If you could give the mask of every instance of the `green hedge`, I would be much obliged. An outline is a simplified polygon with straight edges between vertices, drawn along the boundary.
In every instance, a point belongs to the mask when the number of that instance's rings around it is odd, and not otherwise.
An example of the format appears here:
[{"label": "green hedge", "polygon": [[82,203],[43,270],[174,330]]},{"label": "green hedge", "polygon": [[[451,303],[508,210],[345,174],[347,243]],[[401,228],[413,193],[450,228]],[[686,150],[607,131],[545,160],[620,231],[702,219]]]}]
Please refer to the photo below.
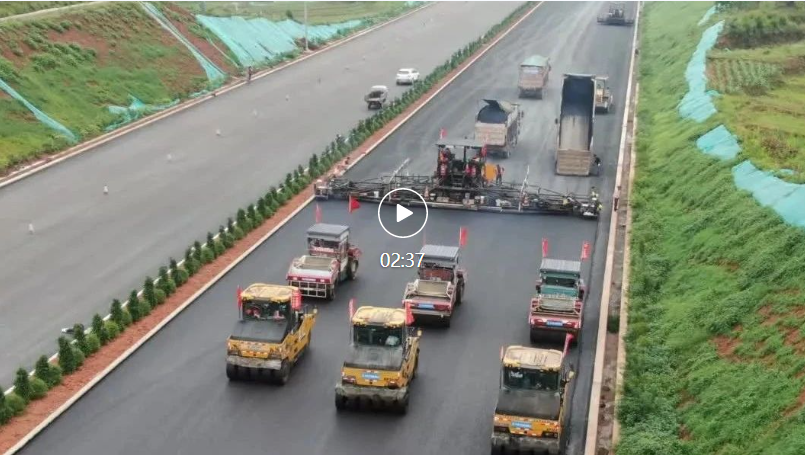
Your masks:
[{"label": "green hedge", "polygon": [[[72,341],[63,336],[58,338],[59,354],[58,365],[50,365],[44,356],[37,362],[36,377],[25,384],[18,374],[18,379],[25,389],[23,394],[39,397],[43,386],[48,389],[60,383],[63,374],[68,375],[80,368],[84,360],[136,322],[147,316],[154,307],[160,304],[199,271],[203,265],[209,263],[275,214],[278,209],[303,190],[314,179],[324,174],[372,135],[402,113],[449,73],[460,65],[507,26],[533,6],[534,2],[527,2],[482,36],[458,51],[446,62],[435,69],[425,78],[417,82],[400,97],[393,100],[384,108],[368,119],[362,120],[345,136],[338,135],[321,153],[310,156],[308,170],[300,167],[288,174],[280,188],[273,187],[259,200],[236,212],[235,221],[229,218],[226,227],[221,226],[217,235],[208,234],[204,244],[197,240],[186,252],[184,260],[180,263],[171,258],[168,266],[160,267],[157,281],[147,276],[142,294],[132,291],[126,304],[114,298],[107,321],[95,314],[90,331],[86,334],[82,324],[75,324]],[[5,423],[11,415],[18,415],[27,404],[27,399],[11,392],[0,404],[0,424]]]}]

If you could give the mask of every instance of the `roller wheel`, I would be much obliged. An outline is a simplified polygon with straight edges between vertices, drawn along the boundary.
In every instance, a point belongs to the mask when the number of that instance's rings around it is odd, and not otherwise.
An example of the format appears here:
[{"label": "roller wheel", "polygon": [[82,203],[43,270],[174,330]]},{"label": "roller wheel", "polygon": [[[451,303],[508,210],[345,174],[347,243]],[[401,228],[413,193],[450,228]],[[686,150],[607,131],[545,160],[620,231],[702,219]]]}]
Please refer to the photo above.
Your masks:
[{"label": "roller wheel", "polygon": [[335,399],[335,404],[337,411],[342,411],[346,409],[347,401],[347,399],[336,394]]},{"label": "roller wheel", "polygon": [[442,323],[443,327],[448,328],[451,326],[451,317],[447,317],[442,319]]},{"label": "roller wheel", "polygon": [[285,360],[282,363],[280,370],[275,372],[276,383],[279,385],[283,385],[287,384],[290,376],[291,366],[289,361]]},{"label": "roller wheel", "polygon": [[336,292],[336,285],[333,285],[333,286],[330,290],[326,292],[326,297],[324,298],[328,301],[330,301],[334,300]]},{"label": "roller wheel", "polygon": [[502,449],[502,447],[493,445],[491,447],[491,452],[490,450],[491,455],[501,455],[504,453]]},{"label": "roller wheel", "polygon": [[348,279],[351,280],[355,280],[356,278],[359,265],[359,262],[356,260],[351,260],[348,266],[347,275],[348,273]]},{"label": "roller wheel", "polygon": [[226,367],[226,374],[229,380],[233,381],[238,379],[238,373],[237,366],[231,364],[227,364]]},{"label": "roller wheel", "polygon": [[464,286],[463,281],[459,286],[456,293],[456,306],[458,306],[462,304],[463,300]]},{"label": "roller wheel", "polygon": [[409,396],[407,393],[401,400],[396,403],[396,412],[403,415],[407,413],[409,401]]}]

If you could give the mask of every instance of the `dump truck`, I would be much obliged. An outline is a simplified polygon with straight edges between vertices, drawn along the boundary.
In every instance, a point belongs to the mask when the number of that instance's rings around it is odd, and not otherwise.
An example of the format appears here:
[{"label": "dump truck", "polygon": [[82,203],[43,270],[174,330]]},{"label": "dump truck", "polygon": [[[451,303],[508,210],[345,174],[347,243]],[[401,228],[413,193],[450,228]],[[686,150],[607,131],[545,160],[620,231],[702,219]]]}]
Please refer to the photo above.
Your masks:
[{"label": "dump truck", "polygon": [[532,342],[536,342],[546,339],[564,339],[568,335],[572,335],[572,342],[577,343],[581,334],[583,304],[586,288],[581,275],[581,261],[543,258],[536,283],[537,294],[531,299],[529,315],[530,337]]},{"label": "dump truck", "polygon": [[238,294],[238,309],[239,317],[232,332],[227,341],[226,374],[230,380],[247,379],[264,379],[283,386],[289,379],[292,368],[310,346],[311,334],[317,318],[317,309],[301,306],[301,294],[298,288],[280,285],[257,283],[251,285]]},{"label": "dump truck", "polygon": [[493,154],[509,157],[516,146],[519,138],[520,124],[523,116],[523,112],[518,104],[507,101],[484,99],[486,105],[481,108],[476,116],[474,139],[483,143],[486,147],[486,152]]},{"label": "dump truck", "polygon": [[608,76],[597,76],[595,80],[596,85],[595,100],[595,107],[596,113],[603,113],[608,114],[613,106],[613,101],[610,89],[608,85]]},{"label": "dump truck", "polygon": [[408,326],[409,318],[404,309],[366,306],[361,306],[352,316],[351,342],[341,372],[341,377],[335,388],[335,404],[338,411],[343,410],[349,407],[357,408],[363,405],[377,409],[388,409],[403,413],[407,412],[411,384],[417,374],[421,331]]},{"label": "dump truck", "polygon": [[342,281],[356,279],[361,253],[360,249],[350,243],[350,232],[348,226],[318,223],[307,229],[308,254],[293,259],[289,267],[286,277],[288,285],[299,288],[303,296],[333,300],[336,294],[336,289]]},{"label": "dump truck", "polygon": [[542,100],[544,88],[547,84],[551,68],[549,58],[534,54],[521,63],[519,72],[518,87],[520,97],[532,96]]},{"label": "dump truck", "polygon": [[556,121],[558,125],[558,136],[556,160],[555,159],[556,175],[589,176],[593,160],[593,128],[595,108],[595,75],[565,74],[563,83],[560,116]]},{"label": "dump truck", "polygon": [[519,346],[508,346],[503,353],[498,398],[493,419],[493,431],[491,437],[492,454],[513,453],[545,453],[556,455],[564,453],[567,441],[567,433],[564,428],[569,411],[566,401],[568,397],[568,386],[575,373],[571,371],[565,371],[564,354],[557,350],[541,349]]},{"label": "dump truck", "polygon": [[626,15],[625,2],[609,2],[608,11],[606,14],[597,18],[597,22],[607,25],[630,25],[634,23],[634,19],[627,18]]},{"label": "dump truck", "polygon": [[421,259],[418,269],[417,277],[414,281],[407,284],[403,300],[403,306],[411,309],[415,323],[421,323],[427,321],[437,322],[449,328],[454,308],[461,304],[465,286],[465,271],[459,267],[460,248],[453,246],[431,245],[424,245],[420,251]]}]

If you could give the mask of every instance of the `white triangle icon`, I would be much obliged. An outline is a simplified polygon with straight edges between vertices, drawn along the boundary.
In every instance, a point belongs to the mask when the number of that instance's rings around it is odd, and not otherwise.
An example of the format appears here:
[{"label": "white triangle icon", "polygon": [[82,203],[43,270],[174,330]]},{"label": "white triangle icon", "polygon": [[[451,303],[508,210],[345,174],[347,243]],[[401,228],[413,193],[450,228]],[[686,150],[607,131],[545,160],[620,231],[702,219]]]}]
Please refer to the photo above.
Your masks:
[{"label": "white triangle icon", "polygon": [[413,214],[413,212],[411,211],[399,204],[397,204],[396,207],[396,221],[399,222],[407,218]]}]

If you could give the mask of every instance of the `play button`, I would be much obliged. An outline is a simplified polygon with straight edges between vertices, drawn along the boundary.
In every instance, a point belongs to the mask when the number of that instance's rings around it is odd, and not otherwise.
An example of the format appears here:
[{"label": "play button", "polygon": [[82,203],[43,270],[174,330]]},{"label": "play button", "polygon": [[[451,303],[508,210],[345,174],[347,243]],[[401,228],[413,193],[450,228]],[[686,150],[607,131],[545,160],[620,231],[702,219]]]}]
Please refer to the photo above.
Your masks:
[{"label": "play button", "polygon": [[404,220],[410,216],[414,213],[411,211],[399,204],[397,204],[396,207],[396,220],[398,223]]},{"label": "play button", "polygon": [[397,188],[384,195],[378,207],[378,218],[381,226],[385,232],[394,237],[403,239],[413,237],[422,231],[428,219],[428,210],[423,197],[413,190],[406,188]]}]

